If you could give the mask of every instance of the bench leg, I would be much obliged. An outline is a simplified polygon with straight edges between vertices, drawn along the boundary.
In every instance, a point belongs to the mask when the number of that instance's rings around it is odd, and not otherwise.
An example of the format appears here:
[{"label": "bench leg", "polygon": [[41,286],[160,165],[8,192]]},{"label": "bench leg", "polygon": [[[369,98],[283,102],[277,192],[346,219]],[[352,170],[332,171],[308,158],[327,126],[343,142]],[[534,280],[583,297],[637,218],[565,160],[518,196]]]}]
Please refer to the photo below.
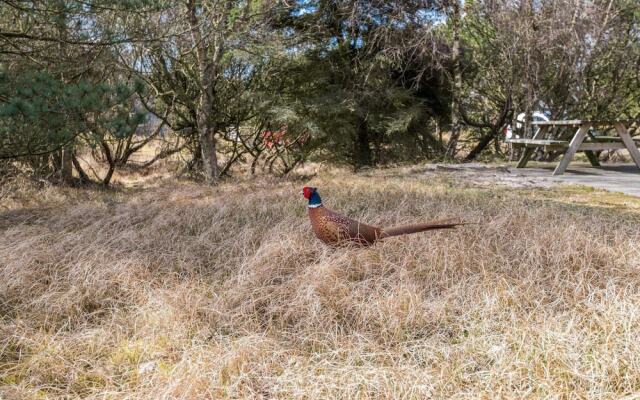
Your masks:
[{"label": "bench leg", "polygon": [[[527,164],[531,156],[534,152],[536,148],[525,147],[522,155],[516,167],[517,168],[524,168]],[[543,126],[538,128],[538,129],[533,135],[532,139],[539,139],[543,138],[549,128],[547,126]]]},{"label": "bench leg", "polygon": [[598,158],[594,151],[589,150],[588,149],[585,153],[592,166],[596,167],[600,167],[601,166],[599,162]]},{"label": "bench leg", "polygon": [[618,133],[630,154],[632,158],[636,165],[640,168],[640,152],[637,147],[624,125],[621,123],[616,123],[615,127]]},{"label": "bench leg", "polygon": [[569,147],[563,156],[560,162],[554,171],[552,175],[562,175],[565,171],[569,164],[571,160],[586,137],[589,127],[588,123],[583,125],[581,125],[577,132],[571,141]]},{"label": "bench leg", "polygon": [[529,160],[535,149],[536,148],[525,147],[521,157],[516,167],[517,168],[524,168]]}]

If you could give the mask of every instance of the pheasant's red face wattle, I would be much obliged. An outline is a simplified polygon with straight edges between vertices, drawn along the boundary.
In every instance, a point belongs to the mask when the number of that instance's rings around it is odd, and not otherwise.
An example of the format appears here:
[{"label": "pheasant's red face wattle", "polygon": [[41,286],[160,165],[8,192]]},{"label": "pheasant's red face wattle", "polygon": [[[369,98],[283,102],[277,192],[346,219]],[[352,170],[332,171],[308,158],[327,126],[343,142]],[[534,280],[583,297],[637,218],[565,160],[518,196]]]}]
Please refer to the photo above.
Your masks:
[{"label": "pheasant's red face wattle", "polygon": [[303,190],[303,195],[306,199],[310,199],[310,198],[313,193],[313,188],[309,187],[304,187]]}]

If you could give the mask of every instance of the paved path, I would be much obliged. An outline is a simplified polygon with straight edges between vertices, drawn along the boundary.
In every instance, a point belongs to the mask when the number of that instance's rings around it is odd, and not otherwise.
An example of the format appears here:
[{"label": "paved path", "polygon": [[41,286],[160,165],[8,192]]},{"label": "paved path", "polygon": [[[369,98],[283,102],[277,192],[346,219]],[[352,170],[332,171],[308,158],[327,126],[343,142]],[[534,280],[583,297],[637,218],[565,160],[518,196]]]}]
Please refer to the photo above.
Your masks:
[{"label": "paved path", "polygon": [[550,187],[560,184],[568,184],[585,185],[613,192],[619,192],[640,197],[640,170],[634,165],[629,164],[621,165],[611,164],[600,167],[593,167],[586,163],[575,162],[570,164],[564,175],[556,176],[551,175],[557,163],[531,163],[531,168],[518,169],[513,165],[480,164],[476,163],[462,164],[432,164],[427,166],[424,172],[428,174],[445,174],[450,173],[479,185],[484,186],[490,186],[496,184],[501,184],[517,188],[536,187]]},{"label": "paved path", "polygon": [[570,165],[563,176],[554,176],[551,175],[556,164],[547,166],[519,169],[513,168],[509,168],[510,174],[515,176],[539,178],[556,183],[566,183],[571,184],[586,185],[613,192],[619,192],[640,197],[640,170],[634,165],[607,165],[600,167],[593,167],[589,165],[582,165],[577,163],[576,165]]}]

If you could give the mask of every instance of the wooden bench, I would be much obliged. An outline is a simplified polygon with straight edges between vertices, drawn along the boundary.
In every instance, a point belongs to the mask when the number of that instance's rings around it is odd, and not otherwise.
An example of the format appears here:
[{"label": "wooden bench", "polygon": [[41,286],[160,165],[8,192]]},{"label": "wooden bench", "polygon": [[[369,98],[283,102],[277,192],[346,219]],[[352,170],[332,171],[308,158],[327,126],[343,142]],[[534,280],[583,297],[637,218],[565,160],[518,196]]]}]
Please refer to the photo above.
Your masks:
[{"label": "wooden bench", "polygon": [[[578,147],[577,151],[583,152],[590,151],[597,151],[615,149],[624,149],[626,148],[620,137],[602,136],[595,136],[590,138],[592,140],[585,141]],[[518,147],[533,148],[542,147],[546,150],[561,149],[565,149],[569,147],[569,142],[561,140],[531,139],[523,138],[509,139],[506,142]],[[640,136],[632,139],[636,142],[640,142]]]},{"label": "wooden bench", "polygon": [[569,146],[569,141],[555,140],[535,139],[519,138],[507,140],[506,142],[519,147],[533,148],[538,147],[554,147],[565,148]]},{"label": "wooden bench", "polygon": [[[563,174],[574,155],[579,151],[584,152],[593,166],[600,166],[595,151],[604,150],[627,149],[636,165],[640,168],[640,151],[637,146],[640,142],[640,137],[631,138],[625,125],[629,125],[633,122],[620,120],[610,121],[565,120],[563,121],[533,121],[529,124],[539,127],[532,139],[522,138],[510,139],[506,141],[512,145],[525,147],[524,151],[518,163],[516,168],[524,168],[537,147],[554,150],[554,148],[565,152],[553,174],[558,175]],[[571,141],[543,139],[551,127],[570,129],[574,127],[579,129],[571,137]],[[593,127],[613,127],[618,136],[595,135],[589,130]]]},{"label": "wooden bench", "polygon": [[[591,136],[591,140],[597,142],[621,142],[622,144],[622,140],[620,137],[608,136]],[[637,137],[632,137],[632,140],[636,142],[640,142],[640,137],[635,136]]]}]

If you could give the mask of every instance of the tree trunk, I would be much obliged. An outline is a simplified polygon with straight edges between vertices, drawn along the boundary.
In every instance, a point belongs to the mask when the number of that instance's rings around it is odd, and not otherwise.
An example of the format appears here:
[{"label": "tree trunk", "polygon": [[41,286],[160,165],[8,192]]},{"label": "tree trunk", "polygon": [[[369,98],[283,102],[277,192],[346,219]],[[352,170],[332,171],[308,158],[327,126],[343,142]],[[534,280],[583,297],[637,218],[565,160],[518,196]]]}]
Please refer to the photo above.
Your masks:
[{"label": "tree trunk", "polygon": [[478,142],[468,155],[464,159],[465,162],[473,161],[499,134],[499,127],[493,127],[488,134],[483,136]]},{"label": "tree trunk", "polygon": [[72,162],[74,167],[78,173],[79,177],[81,183],[89,183],[91,180],[86,173],[80,164],[78,159],[77,158],[74,153],[72,153],[71,158],[72,158]]},{"label": "tree trunk", "polygon": [[250,169],[250,173],[251,175],[255,175],[256,167],[258,163],[260,154],[259,154],[255,156],[251,164]]},{"label": "tree trunk", "polygon": [[458,114],[459,98],[462,87],[462,81],[460,61],[460,7],[459,0],[453,0],[452,11],[451,15],[453,34],[452,54],[453,70],[453,86],[451,102],[451,133],[447,147],[446,153],[446,157],[450,159],[454,157],[457,151],[457,146],[460,134],[460,126]]},{"label": "tree trunk", "polygon": [[73,165],[72,161],[73,151],[70,145],[62,149],[61,153],[60,176],[60,180],[62,184],[69,185],[73,184]]},{"label": "tree trunk", "polygon": [[368,128],[367,124],[365,120],[361,120],[357,128],[356,137],[354,143],[354,153],[353,158],[354,162],[354,166],[356,170],[364,166],[368,166],[372,165],[372,157],[370,145],[370,141],[368,132]]},{"label": "tree trunk", "polygon": [[206,119],[207,113],[200,109],[200,116],[198,117],[199,143],[200,141],[201,158],[204,176],[207,183],[212,184],[216,184],[219,178],[219,169],[217,161],[216,145],[215,132],[215,128],[211,127],[208,121],[203,121],[200,119]]},{"label": "tree trunk", "polygon": [[66,147],[57,151],[52,154],[52,169],[53,175],[59,184],[66,185],[72,185],[72,163],[70,155],[72,151],[67,147]]},{"label": "tree trunk", "polygon": [[105,188],[109,186],[111,180],[115,169],[115,162],[108,144],[102,140],[101,145],[105,155],[105,157],[108,163],[108,169],[107,173],[103,179],[102,183]]},{"label": "tree trunk", "polygon": [[60,172],[62,163],[62,151],[61,149],[56,151],[51,154],[51,168],[50,170],[53,176],[57,178]]},{"label": "tree trunk", "polygon": [[[210,184],[217,184],[220,172],[217,161],[215,132],[216,128],[213,119],[214,112],[213,107],[215,77],[218,72],[218,65],[223,54],[222,37],[216,36],[213,40],[213,44],[204,41],[200,29],[195,0],[189,0],[187,7],[190,28],[196,52],[198,63],[198,69],[201,86],[197,108],[197,128],[202,160],[203,171],[206,182]],[[213,55],[209,57],[208,48],[213,47]]]},{"label": "tree trunk", "polygon": [[[474,160],[492,141],[496,140],[496,150],[500,149],[499,148],[498,138],[502,128],[506,126],[511,116],[511,107],[512,101],[510,93],[502,106],[502,110],[495,123],[489,126],[489,133],[481,138],[476,145],[465,158],[464,161],[468,162]],[[482,125],[470,121],[465,111],[461,107],[461,116],[466,125],[479,127]]]}]

